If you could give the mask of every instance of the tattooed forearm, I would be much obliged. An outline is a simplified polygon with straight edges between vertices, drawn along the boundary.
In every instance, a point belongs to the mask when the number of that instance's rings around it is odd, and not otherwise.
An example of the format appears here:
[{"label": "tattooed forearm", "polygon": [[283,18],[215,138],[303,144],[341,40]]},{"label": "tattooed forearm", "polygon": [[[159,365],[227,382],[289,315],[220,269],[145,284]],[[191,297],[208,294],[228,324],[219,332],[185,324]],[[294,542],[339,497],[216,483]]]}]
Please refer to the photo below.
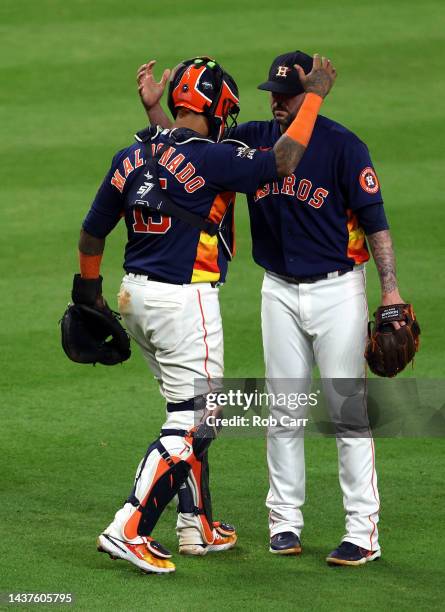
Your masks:
[{"label": "tattooed forearm", "polygon": [[86,255],[100,255],[103,253],[105,244],[105,239],[100,239],[88,234],[85,230],[81,229],[80,237],[79,241],[78,246],[80,252]]},{"label": "tattooed forearm", "polygon": [[387,294],[397,290],[397,284],[395,264],[395,258],[390,234],[389,230],[383,230],[367,236],[380,279],[382,294]]},{"label": "tattooed forearm", "polygon": [[318,70],[311,73],[311,78],[306,80],[305,92],[308,93],[312,92],[323,97],[327,95],[332,86],[333,82],[332,78],[330,78],[329,74],[321,70]]},{"label": "tattooed forearm", "polygon": [[292,174],[303,155],[306,149],[303,145],[283,134],[273,148],[274,151],[278,176],[287,176]]}]

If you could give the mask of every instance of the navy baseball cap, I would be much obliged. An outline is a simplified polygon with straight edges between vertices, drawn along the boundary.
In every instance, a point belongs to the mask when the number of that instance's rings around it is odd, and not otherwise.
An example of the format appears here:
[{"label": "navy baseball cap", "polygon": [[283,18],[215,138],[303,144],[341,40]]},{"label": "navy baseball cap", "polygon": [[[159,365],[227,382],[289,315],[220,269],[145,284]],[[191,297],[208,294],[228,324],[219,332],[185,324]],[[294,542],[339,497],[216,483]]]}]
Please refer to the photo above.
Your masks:
[{"label": "navy baseball cap", "polygon": [[296,51],[283,54],[275,58],[269,71],[269,76],[267,81],[258,85],[258,89],[290,95],[297,95],[305,92],[298,77],[298,73],[294,67],[295,64],[301,65],[306,75],[311,71],[313,63],[313,58],[302,51]]}]

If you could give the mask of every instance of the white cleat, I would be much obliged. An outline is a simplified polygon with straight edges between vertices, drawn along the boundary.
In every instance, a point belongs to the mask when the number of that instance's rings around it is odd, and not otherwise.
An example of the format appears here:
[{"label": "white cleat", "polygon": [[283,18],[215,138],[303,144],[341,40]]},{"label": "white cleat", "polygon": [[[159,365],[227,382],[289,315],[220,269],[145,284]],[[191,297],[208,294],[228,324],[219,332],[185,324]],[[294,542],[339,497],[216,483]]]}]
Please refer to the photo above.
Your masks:
[{"label": "white cleat", "polygon": [[228,550],[234,547],[237,541],[237,535],[234,527],[230,525],[220,522],[214,522],[214,541],[210,544],[203,543],[198,529],[192,529],[192,539],[197,539],[197,532],[199,533],[198,538],[202,541],[199,543],[190,543],[186,541],[190,539],[190,531],[186,529],[180,534],[179,545],[179,553],[184,555],[199,556],[203,556],[210,552],[220,552]]}]

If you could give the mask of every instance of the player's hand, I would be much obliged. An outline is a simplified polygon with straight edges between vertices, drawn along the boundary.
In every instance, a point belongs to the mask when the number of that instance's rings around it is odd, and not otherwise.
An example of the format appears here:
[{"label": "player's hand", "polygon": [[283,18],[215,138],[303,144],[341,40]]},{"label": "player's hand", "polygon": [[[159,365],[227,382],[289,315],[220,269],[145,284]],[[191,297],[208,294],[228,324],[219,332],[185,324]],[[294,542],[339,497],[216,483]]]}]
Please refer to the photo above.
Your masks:
[{"label": "player's hand", "polygon": [[[391,292],[392,293],[382,294],[381,306],[389,306],[395,304],[404,304],[405,302],[401,297],[397,289]],[[407,324],[403,321],[399,322],[397,321],[393,321],[392,324],[395,329],[400,329],[400,327]]]},{"label": "player's hand", "polygon": [[152,60],[147,63],[142,65],[138,68],[137,75],[138,92],[145,109],[148,111],[158,103],[162,97],[165,87],[171,73],[171,69],[165,69],[159,82],[154,79],[153,70],[156,60]]},{"label": "player's hand", "polygon": [[329,59],[322,57],[318,54],[314,54],[313,59],[313,66],[311,72],[306,75],[302,67],[297,64],[293,67],[297,70],[300,81],[306,93],[312,92],[324,98],[325,98],[334,84],[337,74],[333,65]]}]

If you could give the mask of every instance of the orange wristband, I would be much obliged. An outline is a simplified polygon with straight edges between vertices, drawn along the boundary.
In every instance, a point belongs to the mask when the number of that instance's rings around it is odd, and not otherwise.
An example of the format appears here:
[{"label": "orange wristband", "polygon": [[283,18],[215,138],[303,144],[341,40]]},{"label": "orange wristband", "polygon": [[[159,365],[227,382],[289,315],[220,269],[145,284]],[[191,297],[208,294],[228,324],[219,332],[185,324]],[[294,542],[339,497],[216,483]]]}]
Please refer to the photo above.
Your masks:
[{"label": "orange wristband", "polygon": [[80,269],[81,277],[87,279],[97,279],[100,274],[100,267],[102,258],[102,254],[100,255],[88,255],[83,253],[79,251],[79,257]]},{"label": "orange wristband", "polygon": [[290,125],[285,133],[286,135],[305,147],[307,146],[311,137],[315,122],[323,100],[323,98],[313,93],[307,93],[305,98],[298,112],[296,117]]}]

